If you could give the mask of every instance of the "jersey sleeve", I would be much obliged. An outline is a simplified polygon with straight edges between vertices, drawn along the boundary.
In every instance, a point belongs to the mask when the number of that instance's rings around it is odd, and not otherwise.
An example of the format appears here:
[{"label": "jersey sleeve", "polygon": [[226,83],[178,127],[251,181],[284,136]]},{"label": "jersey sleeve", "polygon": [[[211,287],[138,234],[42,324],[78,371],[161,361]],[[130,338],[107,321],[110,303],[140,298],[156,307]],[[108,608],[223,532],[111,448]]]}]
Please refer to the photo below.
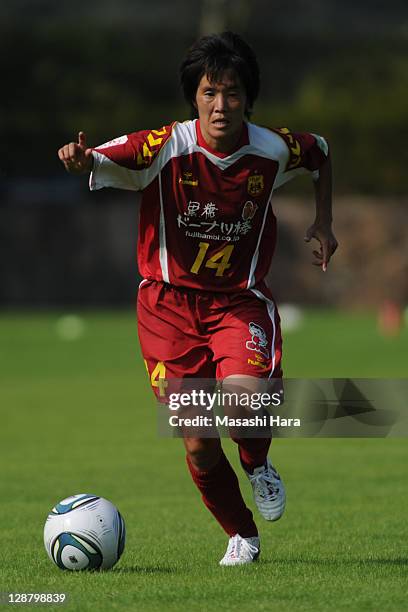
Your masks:
[{"label": "jersey sleeve", "polygon": [[325,138],[316,134],[310,133],[300,133],[292,132],[287,128],[280,128],[272,130],[281,137],[285,144],[284,153],[281,160],[281,165],[279,175],[274,187],[279,187],[299,174],[310,173],[315,181],[319,178],[319,170],[329,155],[329,147]]},{"label": "jersey sleeve", "polygon": [[106,187],[110,187],[137,191],[142,190],[153,181],[160,171],[166,147],[171,139],[174,124],[155,130],[147,130],[136,132],[116,138],[93,149],[93,169],[91,173],[89,185],[92,191]]}]

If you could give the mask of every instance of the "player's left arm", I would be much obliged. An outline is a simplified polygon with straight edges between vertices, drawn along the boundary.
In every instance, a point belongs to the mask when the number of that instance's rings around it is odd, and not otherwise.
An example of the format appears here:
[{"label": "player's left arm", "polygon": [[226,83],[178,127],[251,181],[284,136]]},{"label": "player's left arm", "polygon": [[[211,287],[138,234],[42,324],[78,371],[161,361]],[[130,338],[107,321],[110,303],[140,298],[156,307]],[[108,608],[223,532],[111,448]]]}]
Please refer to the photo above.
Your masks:
[{"label": "player's left arm", "polygon": [[338,244],[332,229],[332,171],[330,154],[327,150],[327,155],[318,170],[318,175],[314,182],[316,209],[316,214],[314,222],[307,230],[304,240],[309,243],[313,237],[321,244],[319,250],[313,250],[314,259],[313,264],[317,266],[321,266],[323,271],[327,271],[327,266],[332,256],[337,248]]},{"label": "player's left arm", "polygon": [[313,264],[321,267],[325,272],[330,259],[337,247],[337,241],[332,230],[332,176],[329,146],[325,138],[313,133],[300,133],[292,132],[287,128],[276,128],[271,130],[282,139],[286,146],[282,150],[280,171],[275,183],[276,188],[297,176],[306,172],[312,173],[315,185],[316,216],[313,223],[306,232],[305,241],[309,242],[313,238],[319,242],[321,249],[313,251],[314,259]]}]

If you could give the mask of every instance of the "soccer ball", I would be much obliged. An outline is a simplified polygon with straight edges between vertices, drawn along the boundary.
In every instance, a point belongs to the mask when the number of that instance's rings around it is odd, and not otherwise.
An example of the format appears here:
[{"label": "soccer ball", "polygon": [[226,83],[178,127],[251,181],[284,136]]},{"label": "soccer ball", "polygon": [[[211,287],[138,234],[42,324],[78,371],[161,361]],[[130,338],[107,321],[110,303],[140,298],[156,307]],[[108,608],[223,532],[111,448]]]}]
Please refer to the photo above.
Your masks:
[{"label": "soccer ball", "polygon": [[125,523],[120,513],[114,505],[106,499],[90,494],[77,494],[63,500],[54,507],[48,516],[44,528],[44,542],[47,553],[51,560],[61,569],[76,570],[85,570],[108,569],[114,566],[121,556],[125,545]]}]

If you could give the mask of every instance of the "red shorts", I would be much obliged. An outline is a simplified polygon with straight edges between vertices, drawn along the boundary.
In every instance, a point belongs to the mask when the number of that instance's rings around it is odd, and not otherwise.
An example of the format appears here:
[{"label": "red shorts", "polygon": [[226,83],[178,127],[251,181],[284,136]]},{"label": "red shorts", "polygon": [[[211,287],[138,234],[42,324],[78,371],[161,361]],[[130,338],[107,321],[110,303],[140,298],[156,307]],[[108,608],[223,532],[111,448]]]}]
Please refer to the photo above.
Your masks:
[{"label": "red shorts", "polygon": [[221,380],[230,375],[249,375],[261,378],[282,378],[281,361],[282,343],[279,317],[276,304],[266,288],[250,290],[232,294],[219,294],[197,290],[182,289],[160,282],[145,280],[140,285],[137,304],[138,328],[142,353],[152,382],[153,390],[157,392],[157,379],[209,378]]}]

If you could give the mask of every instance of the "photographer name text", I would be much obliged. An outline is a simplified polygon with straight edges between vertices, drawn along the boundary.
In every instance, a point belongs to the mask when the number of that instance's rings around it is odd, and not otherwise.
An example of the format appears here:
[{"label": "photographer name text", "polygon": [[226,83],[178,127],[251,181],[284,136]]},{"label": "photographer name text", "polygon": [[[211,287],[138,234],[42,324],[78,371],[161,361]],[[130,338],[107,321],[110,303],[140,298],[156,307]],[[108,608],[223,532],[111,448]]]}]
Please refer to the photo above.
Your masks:
[{"label": "photographer name text", "polygon": [[171,415],[169,418],[169,425],[172,427],[201,427],[203,428],[216,426],[233,427],[271,427],[275,426],[280,427],[301,427],[301,419],[297,418],[285,418],[278,416],[267,415],[250,417],[237,418],[226,416],[217,416],[212,417],[208,416],[198,415],[191,418],[185,417],[181,417],[177,415]]}]

